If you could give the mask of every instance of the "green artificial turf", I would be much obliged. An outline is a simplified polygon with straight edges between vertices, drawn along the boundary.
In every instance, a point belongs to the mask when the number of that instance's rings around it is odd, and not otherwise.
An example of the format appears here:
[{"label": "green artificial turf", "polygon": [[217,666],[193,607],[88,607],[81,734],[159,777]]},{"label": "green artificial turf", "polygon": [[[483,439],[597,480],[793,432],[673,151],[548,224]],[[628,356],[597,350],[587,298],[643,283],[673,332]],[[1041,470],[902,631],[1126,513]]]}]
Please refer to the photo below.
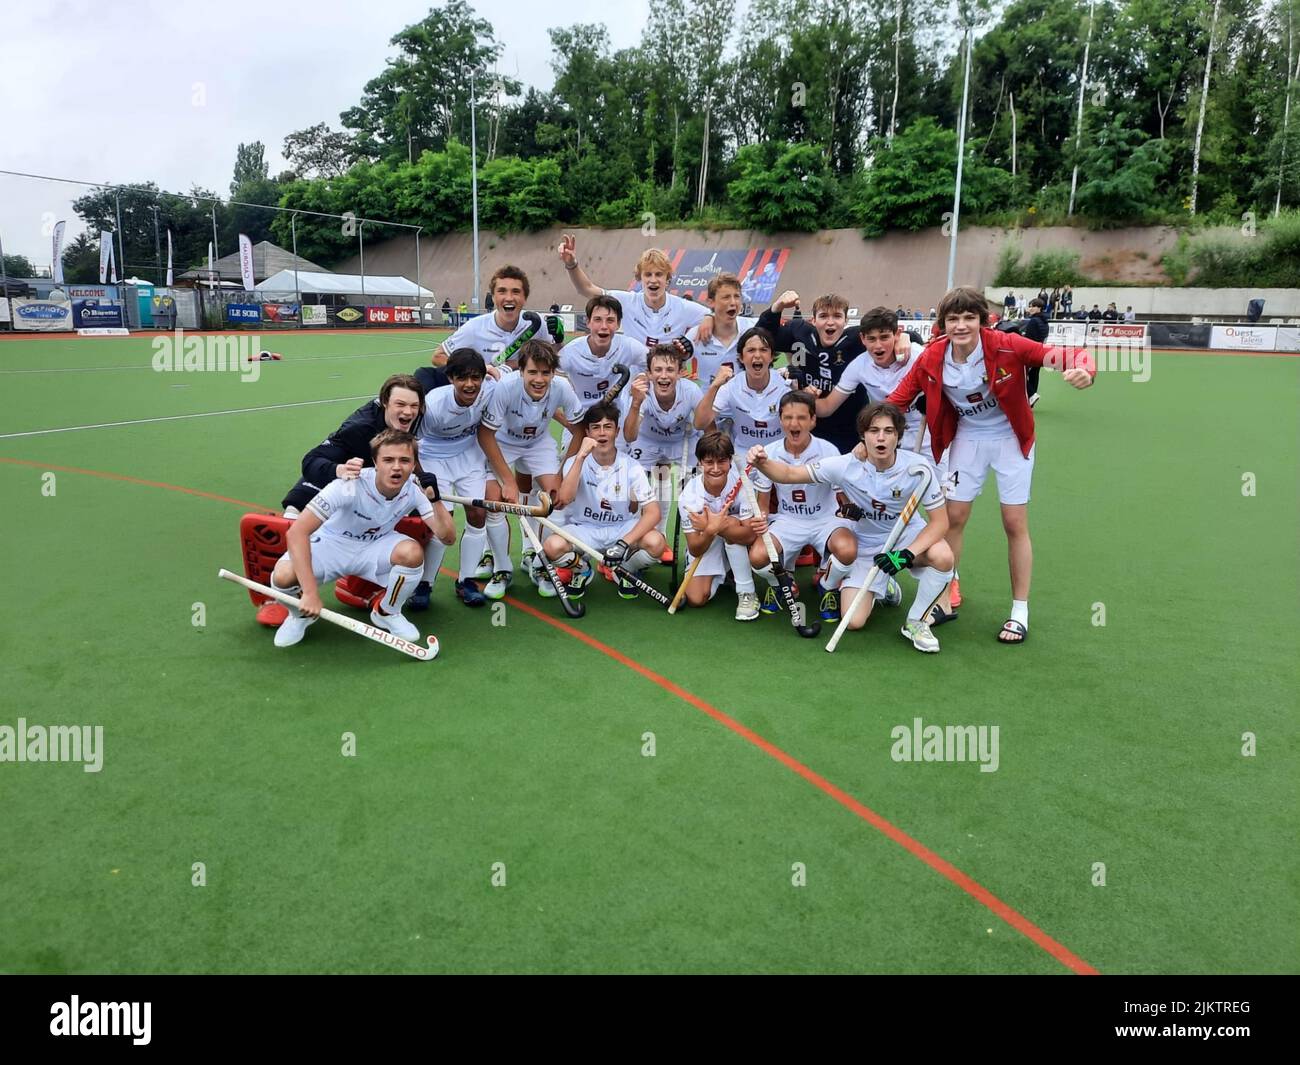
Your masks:
[{"label": "green artificial turf", "polygon": [[[12,561],[0,634],[0,723],[102,724],[105,767],[0,762],[0,972],[800,971],[1068,973],[1063,964],[855,813],[686,699],[519,607],[466,611],[443,576],[419,625],[442,642],[438,660],[421,665],[322,623],[296,649],[276,650],[242,590],[215,579],[218,567],[240,569],[237,503],[55,468],[105,471],[276,509],[301,457],[389,375],[424,363],[436,337],[400,333],[276,336],[283,359],[246,384],[235,374],[153,373],[149,339],[1,341],[2,434],[324,400],[330,403],[0,439],[0,472],[0,527]],[[745,726],[958,868],[1102,973],[1295,971],[1297,960],[1296,817],[1297,359],[1158,354],[1147,383],[1108,373],[1083,394],[1045,373],[1031,519],[1036,555],[1029,643],[1017,649],[993,641],[1009,607],[1005,545],[990,484],[967,531],[960,620],[938,630],[943,653],[921,657],[897,634],[902,612],[881,611],[833,655],[793,634],[783,615],[739,625],[729,590],[709,608],[669,618],[648,602],[622,603],[603,582],[588,592],[588,616],[570,624]],[[923,722],[999,726],[1000,767],[891,761],[891,728]],[[560,609],[519,582],[512,597],[557,620]],[[193,862],[206,863],[207,886],[191,886]],[[1242,757],[1244,732],[1256,734],[1258,754]],[[356,735],[356,757],[341,755],[344,733]]]}]

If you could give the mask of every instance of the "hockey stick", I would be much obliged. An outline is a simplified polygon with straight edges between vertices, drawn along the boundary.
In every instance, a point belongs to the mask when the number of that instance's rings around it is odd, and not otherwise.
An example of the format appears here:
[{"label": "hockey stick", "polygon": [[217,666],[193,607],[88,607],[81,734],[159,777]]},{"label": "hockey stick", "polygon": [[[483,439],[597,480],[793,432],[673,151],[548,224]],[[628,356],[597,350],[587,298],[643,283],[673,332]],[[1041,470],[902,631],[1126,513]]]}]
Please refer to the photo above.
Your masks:
[{"label": "hockey stick", "polygon": [[565,614],[572,618],[582,618],[586,611],[585,604],[570,597],[563,582],[559,577],[554,564],[545,553],[539,536],[525,517],[521,515],[519,519],[519,525],[530,542],[556,592]]},{"label": "hockey stick", "polygon": [[[711,541],[698,556],[694,557],[668,607],[668,614],[675,614],[678,608],[685,597],[687,589],[704,555],[712,545]],[[736,483],[724,498],[719,512],[724,513],[728,510],[734,502],[741,488],[743,482],[738,478]],[[745,473],[750,467],[745,467]]]},{"label": "hockey stick", "polygon": [[[430,661],[439,654],[439,643],[434,635],[427,636],[427,647],[412,643],[385,630],[323,607],[320,613],[321,618],[373,641],[390,647],[417,660]],[[301,600],[270,586],[261,584],[224,569],[219,570],[218,576],[274,599],[287,607],[301,610]]]},{"label": "hockey stick", "polygon": [[680,499],[681,493],[686,483],[686,472],[689,455],[690,432],[687,426],[683,431],[683,442],[682,459],[678,469],[676,495],[673,501],[674,509],[674,520],[672,544],[673,559],[672,564],[672,585],[676,588],[679,569],[679,558],[681,523]]},{"label": "hockey stick", "polygon": [[[761,536],[792,624],[799,636],[806,638],[815,638],[820,632],[820,622],[808,623],[805,605],[796,598],[792,576],[784,567],[770,531],[765,530]],[[757,496],[747,472],[742,468],[740,476],[749,504],[756,514],[760,511]]]},{"label": "hockey stick", "polygon": [[528,324],[527,328],[507,347],[502,350],[493,360],[493,365],[499,366],[509,361],[526,342],[530,340],[540,331],[542,324],[541,319],[537,312],[525,310],[521,316]]},{"label": "hockey stick", "polygon": [[[580,540],[567,530],[547,517],[538,516],[539,523],[555,533],[601,565],[608,565],[602,553]],[[670,604],[667,596],[646,582],[636,574],[620,565],[610,566],[611,571],[633,585],[640,591],[666,607]]]},{"label": "hockey stick", "polygon": [[[923,496],[929,486],[932,475],[928,464],[918,463],[907,469],[908,473],[921,478],[901,512],[884,546],[879,553],[887,553],[891,551],[920,504]],[[841,619],[825,648],[827,652],[834,652],[839,641],[848,629],[850,620],[865,600],[872,582],[879,573],[879,566],[873,566],[862,583],[847,612],[842,613]]]},{"label": "hockey stick", "polygon": [[546,517],[554,511],[552,500],[546,492],[538,492],[539,503],[535,505],[494,500],[472,499],[444,493],[440,496],[443,500],[469,507],[475,507],[495,512],[533,517]]},{"label": "hockey stick", "polygon": [[618,379],[612,387],[608,389],[602,398],[602,403],[615,403],[631,378],[631,372],[628,367],[620,363],[614,363],[611,369]]}]

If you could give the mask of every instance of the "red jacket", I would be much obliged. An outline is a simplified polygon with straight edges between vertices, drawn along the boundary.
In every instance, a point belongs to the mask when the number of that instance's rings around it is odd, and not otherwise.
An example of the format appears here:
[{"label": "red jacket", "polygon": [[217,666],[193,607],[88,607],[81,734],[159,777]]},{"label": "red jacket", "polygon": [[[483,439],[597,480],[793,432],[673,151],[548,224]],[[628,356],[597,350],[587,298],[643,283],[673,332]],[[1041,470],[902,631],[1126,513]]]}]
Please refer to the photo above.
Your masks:
[{"label": "red jacket", "polygon": [[[980,337],[991,390],[1016,435],[1023,454],[1027,457],[1035,439],[1034,422],[1026,391],[1024,367],[1045,365],[1060,371],[1073,368],[1084,368],[1095,378],[1095,362],[1085,348],[1064,348],[1044,345],[1016,334],[982,327]],[[938,461],[955,436],[959,416],[942,390],[942,369],[949,338],[943,334],[929,343],[905,378],[889,396],[887,400],[905,410],[920,392],[926,396],[926,420],[930,432],[934,460]]]}]

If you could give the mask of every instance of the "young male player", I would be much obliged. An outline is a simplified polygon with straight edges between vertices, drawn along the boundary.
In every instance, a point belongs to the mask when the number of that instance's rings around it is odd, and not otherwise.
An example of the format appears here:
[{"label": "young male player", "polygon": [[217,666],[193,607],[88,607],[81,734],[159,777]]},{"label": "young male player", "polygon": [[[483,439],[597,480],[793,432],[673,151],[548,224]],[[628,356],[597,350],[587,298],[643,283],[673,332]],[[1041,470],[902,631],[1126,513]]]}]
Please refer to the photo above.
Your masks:
[{"label": "young male player", "polygon": [[672,276],[671,264],[664,252],[658,249],[649,249],[640,256],[635,267],[635,275],[642,287],[640,292],[604,290],[589,278],[576,259],[576,237],[566,233],[559,247],[559,255],[574,287],[581,296],[588,299],[601,294],[613,296],[622,306],[622,328],[631,338],[643,342],[647,350],[656,344],[686,334],[690,327],[705,322],[699,335],[702,340],[707,339],[712,326],[710,311],[696,303],[670,294],[668,289]]},{"label": "young male player", "polygon": [[[615,406],[601,402],[588,408],[583,417],[583,435],[576,454],[564,460],[563,477],[554,502],[563,511],[562,526],[578,539],[604,554],[606,564],[638,573],[660,557],[665,547],[664,537],[655,529],[661,512],[643,468],[615,447],[619,417]],[[571,599],[581,597],[594,572],[590,561],[580,555],[566,539],[554,533],[543,542],[543,551],[553,561]],[[618,595],[628,599],[636,597],[636,587],[616,576]],[[538,582],[539,593],[554,594],[543,572]]]},{"label": "young male player", "polygon": [[[288,550],[278,561],[272,573],[271,586],[301,598],[302,611],[292,610],[275,632],[274,645],[284,648],[298,643],[322,610],[318,584],[353,574],[385,588],[372,606],[370,623],[412,643],[420,640],[417,628],[400,613],[420,576],[425,554],[418,542],[395,531],[397,523],[414,508],[444,546],[455,541],[455,529],[448,512],[435,504],[439,498],[436,478],[426,472],[419,483],[412,477],[416,464],[415,440],[409,433],[386,429],[373,438],[370,451],[373,464],[351,479],[338,478],[321,490],[287,532]],[[425,488],[432,488],[434,503],[426,497]]]},{"label": "young male player", "polygon": [[[688,549],[687,570],[695,557],[700,563],[687,587],[686,603],[700,608],[712,599],[730,567],[735,583],[738,601],[735,620],[745,622],[756,620],[760,614],[749,556],[749,548],[766,524],[765,515],[745,515],[742,494],[735,491],[740,475],[733,467],[734,447],[731,439],[725,432],[706,432],[695,447],[699,474],[690,480],[682,491],[678,503]],[[726,508],[722,505],[729,499],[733,500]]]},{"label": "young male player", "polygon": [[[421,468],[435,474],[444,489],[468,499],[484,498],[487,478],[487,461],[477,439],[479,426],[497,383],[488,374],[483,357],[470,347],[455,348],[444,367],[452,383],[433,390],[425,396],[425,410],[416,427]],[[455,586],[457,595],[467,607],[481,607],[487,599],[474,581],[486,550],[485,510],[467,506],[465,528],[461,539],[459,573]],[[423,576],[411,600],[412,609],[426,609],[446,550],[435,539],[427,545]],[[454,505],[444,501],[443,506],[450,512]]]},{"label": "young male player", "polygon": [[[623,410],[623,435],[627,452],[649,475],[656,467],[665,468],[680,462],[688,440],[696,435],[694,424],[695,411],[702,398],[701,390],[695,382],[683,377],[680,351],[672,345],[660,344],[651,349],[649,357],[649,373],[638,374],[620,399]],[[664,531],[671,499],[661,499],[660,533]],[[664,479],[656,478],[656,485],[665,484]]]},{"label": "young male player", "polygon": [[[830,484],[802,485],[773,484],[757,469],[752,478],[758,492],[773,492],[776,504],[767,508],[769,531],[784,568],[791,572],[803,548],[810,547],[824,559],[832,553],[846,573],[856,559],[856,541],[851,522],[837,515],[836,487]],[[806,465],[816,460],[833,458],[839,455],[832,444],[812,434],[817,422],[814,398],[809,392],[789,392],[780,399],[779,417],[784,439],[765,447],[766,454],[772,459],[792,466]],[[761,535],[750,548],[750,563],[768,584],[761,607],[765,614],[780,612],[776,576]],[[838,618],[837,592],[824,588],[821,605],[822,617],[828,621]]]},{"label": "young male player", "polygon": [[739,361],[744,373],[734,377],[730,364],[723,364],[697,406],[694,427],[704,429],[717,418],[731,420],[735,442],[742,448],[775,442],[782,434],[777,407],[782,396],[791,389],[791,382],[771,369],[774,355],[772,335],[759,326],[745,332],[738,340]]},{"label": "young male player", "polygon": [[[518,350],[519,372],[507,375],[496,387],[478,430],[478,440],[494,476],[486,498],[515,502],[521,499],[514,472],[531,477],[542,490],[554,495],[560,487],[560,463],[556,442],[549,432],[552,419],[571,431],[580,427],[570,420],[581,405],[569,381],[555,376],[560,360],[553,346],[541,340],[529,340]],[[493,560],[494,575],[482,591],[488,599],[501,600],[513,578],[513,562],[510,552],[510,528],[504,513],[488,511],[486,526],[488,548]],[[570,455],[577,448],[578,440],[570,444]]]},{"label": "young male player", "polygon": [[564,340],[563,326],[557,315],[547,315],[540,320],[530,312],[530,318],[523,317],[524,307],[530,291],[527,275],[518,267],[506,265],[497,269],[490,279],[489,291],[494,300],[494,308],[491,313],[480,314],[463,323],[433,352],[432,363],[436,368],[444,365],[456,349],[467,346],[481,353],[488,366],[509,364],[525,339],[536,339],[562,344]]},{"label": "young male player", "polygon": [[732,363],[734,372],[737,361],[737,344],[741,335],[758,324],[756,319],[740,316],[743,303],[740,280],[733,274],[724,272],[716,275],[710,280],[706,291],[713,313],[713,329],[708,339],[699,339],[699,327],[692,327],[686,334],[694,347],[692,376],[698,380],[702,388],[708,388],[723,363]]},{"label": "young male player", "polygon": [[876,599],[886,596],[890,579],[902,569],[915,567],[919,588],[901,632],[919,652],[937,653],[941,647],[925,621],[928,613],[952,576],[953,555],[944,538],[948,525],[943,492],[933,472],[922,500],[930,520],[914,514],[889,554],[882,550],[918,481],[907,469],[925,461],[919,454],[900,449],[899,442],[906,425],[901,410],[889,404],[872,404],[859,413],[857,420],[867,456],[865,461],[850,453],[794,466],[769,457],[763,447],[752,447],[747,459],[771,481],[788,484],[808,483],[838,486],[863,513],[856,525],[858,559],[846,573],[839,558],[833,555],[827,582],[841,584],[841,602],[851,604],[874,566],[879,568],[858,611],[844,620],[853,630],[864,626]]},{"label": "young male player", "polygon": [[586,305],[588,333],[569,342],[560,350],[559,371],[566,377],[576,393],[580,409],[573,414],[576,420],[590,406],[602,400],[616,381],[612,368],[616,363],[626,366],[633,375],[643,372],[646,364],[646,350],[644,344],[619,331],[622,319],[622,305],[612,296],[601,294],[591,298]]},{"label": "young male player", "polygon": [[[798,317],[783,325],[781,321],[782,312],[788,307],[799,305],[799,294],[793,290],[787,290],[759,317],[759,326],[772,333],[775,350],[788,353],[791,373],[799,386],[815,386],[822,395],[829,393],[863,349],[859,332],[847,329],[848,300],[834,294],[821,295],[814,301],[812,321]],[[865,391],[855,390],[853,403],[845,410],[830,412],[819,418],[816,434],[832,443],[840,453],[851,450],[858,441],[855,425],[856,412],[866,401]]]},{"label": "young male player", "polygon": [[[1007,535],[1012,591],[1011,614],[996,638],[1004,644],[1020,644],[1027,638],[1032,554],[1026,514],[1035,456],[1034,420],[1026,392],[1025,367],[1048,364],[1064,370],[1064,380],[1078,390],[1092,385],[1097,370],[1085,349],[1050,348],[1023,337],[989,328],[988,302],[978,290],[964,286],[951,289],[940,302],[937,315],[945,334],[930,342],[888,401],[905,408],[919,394],[924,394],[932,454],[937,460],[948,446],[948,539],[957,566],[960,562],[966,522],[991,468],[996,474],[1004,529]],[[955,617],[947,595],[937,605],[932,621],[939,625]]]}]

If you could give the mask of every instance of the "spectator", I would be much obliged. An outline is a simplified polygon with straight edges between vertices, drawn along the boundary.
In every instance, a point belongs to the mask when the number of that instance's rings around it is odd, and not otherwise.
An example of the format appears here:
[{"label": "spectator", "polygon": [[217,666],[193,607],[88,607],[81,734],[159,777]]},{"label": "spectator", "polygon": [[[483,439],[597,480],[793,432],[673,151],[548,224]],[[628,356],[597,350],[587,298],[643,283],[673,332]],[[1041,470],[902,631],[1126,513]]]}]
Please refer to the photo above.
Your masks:
[{"label": "spectator", "polygon": [[453,309],[451,304],[449,298],[445,298],[441,308],[442,317],[444,322],[450,322],[452,319]]},{"label": "spectator", "polygon": [[1041,287],[1037,297],[1042,303],[1046,307],[1048,303],[1049,299],[1048,293],[1045,287]]},{"label": "spectator", "polygon": [[468,309],[466,302],[463,299],[458,305],[456,313],[454,317],[454,327],[458,328],[465,320]]},{"label": "spectator", "polygon": [[1132,307],[1133,306],[1128,306],[1123,316],[1125,322],[1132,323],[1136,321],[1136,315]]},{"label": "spectator", "polygon": [[1061,293],[1061,309],[1064,317],[1070,317],[1073,312],[1073,294],[1072,287],[1066,284]]},{"label": "spectator", "polygon": [[1082,307],[1076,312],[1074,312],[1073,317],[1075,321],[1087,321],[1089,317],[1088,313]]},{"label": "spectator", "polygon": [[1103,316],[1098,304],[1094,304],[1092,309],[1088,312],[1087,319],[1094,322],[1102,320]]},{"label": "spectator", "polygon": [[903,319],[905,316],[904,307],[900,304],[896,310],[896,315],[899,319]]},{"label": "spectator", "polygon": [[550,308],[550,314],[560,314],[560,305],[557,303],[553,303]]},{"label": "spectator", "polygon": [[1024,296],[1017,297],[1016,312],[1018,317],[1023,317],[1026,309],[1026,300]]},{"label": "spectator", "polygon": [[1049,320],[1053,317],[1058,315],[1061,303],[1061,294],[1059,288],[1054,288],[1051,293],[1046,308],[1046,313]]},{"label": "spectator", "polygon": [[[1029,313],[1020,329],[1021,335],[1042,344],[1047,344],[1050,328],[1046,305],[1040,299],[1036,298],[1029,303]],[[1041,366],[1032,366],[1026,365],[1025,370],[1026,391],[1031,409],[1039,400],[1038,388]]]},{"label": "spectator", "polygon": [[924,317],[920,308],[917,308],[914,312],[913,316],[914,320],[922,321]]},{"label": "spectator", "polygon": [[1102,315],[1103,320],[1109,322],[1116,322],[1121,318],[1114,302],[1110,302],[1107,308]]},{"label": "spectator", "polygon": [[1009,291],[1003,300],[1004,312],[1004,317],[1010,318],[1013,314],[1017,305],[1017,301],[1014,292]]}]

